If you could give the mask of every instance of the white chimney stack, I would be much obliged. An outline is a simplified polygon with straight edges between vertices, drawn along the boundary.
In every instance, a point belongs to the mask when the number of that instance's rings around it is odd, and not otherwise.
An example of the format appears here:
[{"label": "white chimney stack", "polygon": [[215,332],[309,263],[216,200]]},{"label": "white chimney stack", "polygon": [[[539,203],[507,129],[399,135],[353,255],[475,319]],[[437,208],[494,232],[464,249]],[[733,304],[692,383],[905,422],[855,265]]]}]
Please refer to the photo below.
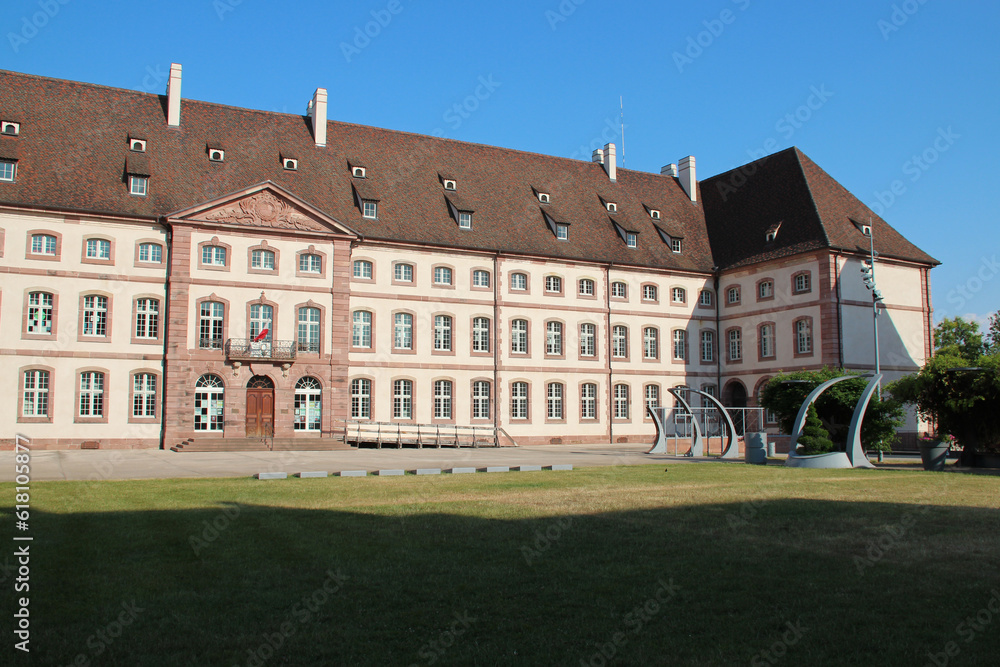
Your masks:
[{"label": "white chimney stack", "polygon": [[308,114],[311,118],[315,144],[318,147],[325,147],[327,142],[327,90],[324,88],[317,88],[311,101],[308,106]]},{"label": "white chimney stack", "polygon": [[181,95],[182,65],[175,63],[171,64],[167,89],[168,105],[168,126],[175,127],[180,127]]},{"label": "white chimney stack", "polygon": [[592,158],[592,163],[597,163],[604,164],[604,154],[603,149],[598,148],[593,151]]},{"label": "white chimney stack", "polygon": [[603,151],[604,159],[603,164],[611,182],[616,182],[616,147],[614,143],[605,144]]},{"label": "white chimney stack", "polygon": [[692,202],[697,202],[697,185],[695,164],[695,160],[694,156],[688,156],[680,160],[679,165],[679,177],[680,183],[686,193]]},{"label": "white chimney stack", "polygon": [[676,177],[678,176],[678,171],[677,164],[672,163],[662,167],[660,173],[665,176]]}]

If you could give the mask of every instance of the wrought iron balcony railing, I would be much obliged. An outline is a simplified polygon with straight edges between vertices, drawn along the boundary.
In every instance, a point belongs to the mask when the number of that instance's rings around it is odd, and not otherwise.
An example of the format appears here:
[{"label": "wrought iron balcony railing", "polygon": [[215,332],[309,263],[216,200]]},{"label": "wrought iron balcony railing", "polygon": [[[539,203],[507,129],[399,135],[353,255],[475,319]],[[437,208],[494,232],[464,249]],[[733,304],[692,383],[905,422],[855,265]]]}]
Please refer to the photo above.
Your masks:
[{"label": "wrought iron balcony railing", "polygon": [[228,360],[245,361],[263,360],[280,361],[292,361],[296,358],[297,346],[296,341],[282,340],[268,340],[254,341],[250,339],[241,339],[231,338],[226,343],[226,356]]}]

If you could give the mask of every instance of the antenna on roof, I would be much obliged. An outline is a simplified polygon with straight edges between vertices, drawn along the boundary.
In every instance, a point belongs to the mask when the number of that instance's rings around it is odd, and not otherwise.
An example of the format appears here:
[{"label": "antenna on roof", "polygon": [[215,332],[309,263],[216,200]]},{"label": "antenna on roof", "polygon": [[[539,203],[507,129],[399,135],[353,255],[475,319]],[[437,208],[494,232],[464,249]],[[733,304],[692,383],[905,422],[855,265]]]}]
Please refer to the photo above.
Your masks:
[{"label": "antenna on roof", "polygon": [[623,105],[623,96],[620,96],[620,107],[621,113],[620,120],[621,124],[622,146],[622,167],[625,168],[626,164],[625,159],[626,155],[625,148],[624,116]]}]

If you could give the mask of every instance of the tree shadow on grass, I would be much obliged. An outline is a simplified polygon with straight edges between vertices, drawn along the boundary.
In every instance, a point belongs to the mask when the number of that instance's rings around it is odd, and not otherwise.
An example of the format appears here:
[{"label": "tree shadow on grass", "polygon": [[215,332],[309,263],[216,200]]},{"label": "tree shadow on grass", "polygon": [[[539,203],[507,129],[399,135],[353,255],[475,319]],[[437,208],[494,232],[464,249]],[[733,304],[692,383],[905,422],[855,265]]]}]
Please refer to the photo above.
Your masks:
[{"label": "tree shadow on grass", "polygon": [[922,664],[952,640],[960,646],[963,665],[993,664],[1000,651],[1000,617],[969,641],[955,627],[987,606],[999,584],[998,512],[986,509],[809,500],[775,500],[522,519],[489,519],[456,505],[455,512],[422,513],[420,506],[381,514],[224,503],[209,509],[130,512],[32,513],[31,592],[32,652],[37,664],[150,665],[554,665],[765,664]]}]

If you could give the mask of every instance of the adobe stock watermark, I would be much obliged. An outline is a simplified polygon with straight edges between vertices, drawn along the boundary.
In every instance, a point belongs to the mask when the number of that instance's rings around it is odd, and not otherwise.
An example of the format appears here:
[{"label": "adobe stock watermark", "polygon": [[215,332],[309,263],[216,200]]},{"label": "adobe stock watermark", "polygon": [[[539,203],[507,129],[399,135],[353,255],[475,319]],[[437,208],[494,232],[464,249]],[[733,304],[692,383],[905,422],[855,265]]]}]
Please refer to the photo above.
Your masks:
[{"label": "adobe stock watermark", "polygon": [[[418,656],[424,660],[426,665],[433,665],[441,660],[449,648],[455,645],[456,641],[466,633],[479,618],[470,615],[468,611],[460,613],[453,613],[454,619],[435,639],[428,641],[422,645],[418,652]],[[410,667],[419,667],[420,663],[411,663]]]},{"label": "adobe stock watermark", "polygon": [[90,665],[90,658],[97,658],[103,655],[124,633],[126,628],[132,625],[146,609],[138,606],[133,599],[131,602],[122,602],[121,606],[122,610],[117,616],[101,628],[97,629],[94,633],[87,638],[86,643],[89,653],[79,653],[69,665]]},{"label": "adobe stock watermark", "polygon": [[[804,102],[792,111],[779,118],[775,124],[774,129],[786,143],[807,123],[812,119],[815,113],[821,109],[835,94],[827,89],[826,84],[820,84],[819,87],[812,85],[809,90],[809,94]],[[756,160],[776,152],[779,147],[779,140],[773,137],[764,141],[762,148],[758,149],[748,149],[747,152],[752,160]]]},{"label": "adobe stock watermark", "polygon": [[950,290],[946,298],[948,303],[954,306],[956,311],[960,312],[970,300],[983,289],[984,285],[995,279],[1000,273],[1000,261],[998,261],[998,254],[994,253],[989,257],[983,256],[977,270],[965,282]]},{"label": "adobe stock watermark", "polygon": [[755,519],[758,516],[760,508],[764,507],[765,501],[759,498],[753,498],[742,503],[738,512],[732,512],[727,515],[727,522],[730,528],[734,530],[744,528],[749,525],[751,520]]},{"label": "adobe stock watermark", "polygon": [[556,30],[559,24],[564,22],[575,13],[578,7],[586,2],[586,0],[562,0],[559,4],[556,10],[546,10],[545,17],[552,31]]},{"label": "adobe stock watermark", "polygon": [[680,588],[671,577],[668,582],[660,578],[657,582],[658,586],[646,601],[636,606],[623,616],[623,629],[614,632],[610,638],[598,646],[598,650],[586,658],[581,658],[578,663],[582,667],[604,667],[613,661],[628,642],[630,638],[636,636],[665,609],[667,604],[678,595]]},{"label": "adobe stock watermark", "polygon": [[926,4],[929,0],[905,0],[904,2],[892,5],[892,10],[888,19],[879,19],[876,25],[882,34],[884,41],[888,41],[893,33],[897,32],[909,21],[911,17],[918,13],[922,6]]},{"label": "adobe stock watermark", "polygon": [[16,33],[8,32],[7,37],[13,51],[16,55],[22,47],[39,34],[39,31],[46,27],[55,16],[59,14],[62,6],[68,4],[71,0],[39,0],[37,4],[40,10],[21,18],[20,30]]},{"label": "adobe stock watermark", "polygon": [[202,521],[202,528],[200,532],[190,535],[188,540],[195,556],[199,556],[224,533],[240,515],[242,510],[239,504],[233,503],[225,506],[220,513],[210,521],[206,520]]},{"label": "adobe stock watermark", "polygon": [[235,11],[235,8],[243,3],[243,0],[213,0],[213,7],[220,21],[224,21],[227,14]]},{"label": "adobe stock watermark", "polygon": [[627,124],[623,125],[617,120],[610,116],[605,118],[602,128],[599,133],[593,136],[589,142],[579,145],[575,151],[570,155],[570,159],[577,159],[590,161],[593,151],[617,140],[621,135],[623,130],[629,127]]},{"label": "adobe stock watermark", "polygon": [[[724,32],[727,26],[732,25],[739,15],[731,9],[727,8],[720,12],[717,18],[704,20],[702,24],[705,29],[687,38],[686,47],[681,51],[674,51],[672,55],[673,61],[679,73],[683,73],[686,67],[691,65],[709,49]],[[751,6],[751,0],[730,0],[736,5],[740,11],[745,11]]]},{"label": "adobe stock watermark", "polygon": [[[984,633],[992,623],[997,614],[1000,614],[1000,591],[991,590],[992,595],[984,607],[980,609],[973,615],[968,616],[956,626],[955,633],[967,644],[972,643],[976,638]],[[946,667],[952,659],[961,653],[961,645],[954,640],[948,640],[939,652],[930,651],[927,653],[928,659],[924,667]]]},{"label": "adobe stock watermark", "polygon": [[[491,72],[488,76],[478,76],[478,84],[471,94],[455,103],[444,112],[443,119],[449,126],[452,131],[458,130],[467,119],[480,108],[481,104],[490,98],[503,83],[494,80],[494,76]],[[439,137],[444,137],[444,132],[437,128],[432,134]]]},{"label": "adobe stock watermark", "polygon": [[355,26],[352,42],[340,42],[339,47],[347,63],[351,62],[353,58],[359,55],[377,38],[381,35],[383,30],[390,25],[394,18],[404,10],[401,0],[390,0],[384,8],[370,11],[372,20],[368,21],[362,26]]},{"label": "adobe stock watermark", "polygon": [[534,534],[534,541],[529,545],[521,545],[520,550],[529,568],[539,558],[551,549],[562,537],[565,532],[572,526],[573,516],[563,516],[547,525],[545,530],[537,529]]},{"label": "adobe stock watermark", "polygon": [[773,643],[767,648],[756,653],[751,660],[751,667],[764,667],[768,665],[776,665],[786,656],[790,648],[798,643],[809,629],[800,619],[795,622],[788,621],[785,625],[788,629],[783,632],[780,638]]},{"label": "adobe stock watermark", "polygon": [[[953,131],[952,126],[946,128],[938,127],[937,135],[930,145],[904,162],[901,168],[903,175],[908,177],[909,183],[916,183],[933,165],[937,163],[943,154],[949,151],[962,136]],[[874,194],[876,200],[867,204],[869,208],[881,217],[890,208],[908,191],[907,183],[902,179],[897,179],[892,182],[887,190],[877,191]]]}]

